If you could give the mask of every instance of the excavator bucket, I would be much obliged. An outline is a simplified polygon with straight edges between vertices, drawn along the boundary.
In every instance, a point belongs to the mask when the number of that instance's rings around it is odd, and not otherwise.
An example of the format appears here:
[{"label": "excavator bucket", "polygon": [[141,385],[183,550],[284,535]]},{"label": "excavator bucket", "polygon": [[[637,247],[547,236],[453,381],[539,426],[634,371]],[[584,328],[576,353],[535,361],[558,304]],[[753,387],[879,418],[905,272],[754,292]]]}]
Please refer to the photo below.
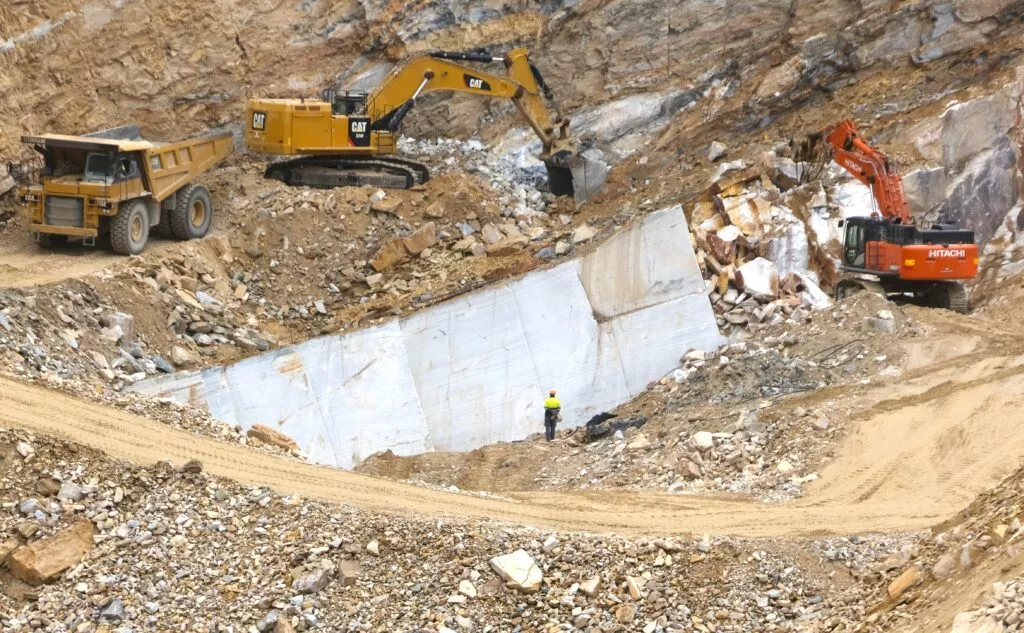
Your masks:
[{"label": "excavator bucket", "polygon": [[576,202],[584,202],[598,192],[603,186],[607,177],[608,169],[607,165],[600,161],[567,151],[563,151],[544,161],[547,169],[550,189],[555,196],[572,196]]}]

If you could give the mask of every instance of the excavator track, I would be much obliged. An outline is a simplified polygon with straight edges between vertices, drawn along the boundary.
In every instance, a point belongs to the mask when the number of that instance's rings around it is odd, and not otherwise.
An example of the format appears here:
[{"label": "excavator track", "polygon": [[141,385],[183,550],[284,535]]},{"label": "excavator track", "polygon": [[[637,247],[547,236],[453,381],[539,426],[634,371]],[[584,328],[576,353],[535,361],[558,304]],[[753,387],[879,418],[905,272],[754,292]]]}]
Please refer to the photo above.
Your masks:
[{"label": "excavator track", "polygon": [[962,314],[967,314],[969,311],[969,303],[966,290],[962,284],[957,282],[945,282],[938,285],[937,289],[932,293],[932,306],[942,308]]},{"label": "excavator track", "polygon": [[866,291],[881,295],[884,297],[888,294],[881,284],[868,280],[857,278],[844,278],[837,284],[834,297],[837,302],[861,292]]},{"label": "excavator track", "polygon": [[313,156],[269,164],[265,174],[266,178],[278,180],[290,186],[306,186],[314,188],[331,188],[349,186],[375,186],[383,188],[407,189],[425,182],[429,179],[429,168],[424,164],[407,158],[389,157],[319,157]]}]

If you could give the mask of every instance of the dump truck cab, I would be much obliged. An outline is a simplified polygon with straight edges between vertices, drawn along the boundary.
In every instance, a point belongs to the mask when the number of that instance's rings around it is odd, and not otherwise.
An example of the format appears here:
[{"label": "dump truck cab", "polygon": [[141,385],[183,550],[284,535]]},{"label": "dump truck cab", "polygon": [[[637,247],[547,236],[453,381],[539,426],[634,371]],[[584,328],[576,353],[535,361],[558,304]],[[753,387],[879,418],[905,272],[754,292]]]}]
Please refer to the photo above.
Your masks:
[{"label": "dump truck cab", "polygon": [[38,137],[24,137],[24,142],[30,142],[43,155],[42,183],[22,189],[22,202],[27,207],[31,221],[30,229],[40,234],[82,238],[86,244],[92,244],[100,234],[104,218],[116,215],[122,202],[145,196],[148,192],[141,163],[143,154],[126,143],[112,140],[47,135]]},{"label": "dump truck cab", "polygon": [[56,135],[26,136],[21,139],[43,156],[41,183],[20,189],[22,203],[30,220],[30,226],[41,245],[48,246],[64,242],[70,237],[81,238],[86,245],[94,245],[98,237],[109,234],[113,251],[124,254],[138,254],[145,246],[151,228],[161,226],[177,239],[193,239],[207,234],[212,216],[212,202],[205,188],[191,184],[192,180],[231,153],[234,145],[230,134],[171,144],[159,144],[141,140],[138,126],[130,125],[83,136]]}]

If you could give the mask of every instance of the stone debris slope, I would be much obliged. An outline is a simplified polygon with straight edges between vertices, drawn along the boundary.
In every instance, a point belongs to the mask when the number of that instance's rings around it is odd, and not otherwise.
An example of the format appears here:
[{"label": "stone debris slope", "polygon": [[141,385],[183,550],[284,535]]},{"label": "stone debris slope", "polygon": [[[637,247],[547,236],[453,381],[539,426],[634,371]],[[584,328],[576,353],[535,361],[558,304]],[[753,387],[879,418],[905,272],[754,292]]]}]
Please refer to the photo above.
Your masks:
[{"label": "stone debris slope", "polygon": [[4,630],[155,631],[178,629],[283,631],[324,630],[374,630],[431,631],[485,630],[684,631],[786,630],[830,616],[839,605],[830,596],[850,582],[833,576],[847,571],[838,556],[857,569],[881,558],[894,541],[884,538],[844,542],[841,556],[833,551],[842,540],[810,541],[803,551],[778,542],[720,538],[627,538],[535,530],[491,522],[394,516],[277,493],[265,487],[242,485],[205,474],[202,462],[162,463],[143,468],[112,460],[90,449],[20,432],[0,433],[3,514],[0,518],[0,624]]}]

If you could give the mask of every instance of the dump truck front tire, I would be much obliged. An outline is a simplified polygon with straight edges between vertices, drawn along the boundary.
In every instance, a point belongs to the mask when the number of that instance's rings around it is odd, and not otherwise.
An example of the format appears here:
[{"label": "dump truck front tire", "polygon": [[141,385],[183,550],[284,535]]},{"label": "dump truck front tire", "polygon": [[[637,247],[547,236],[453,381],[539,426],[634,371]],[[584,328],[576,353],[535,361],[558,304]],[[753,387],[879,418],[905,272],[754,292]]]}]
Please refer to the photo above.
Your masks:
[{"label": "dump truck front tire", "polygon": [[110,230],[111,249],[116,253],[123,255],[139,255],[143,250],[148,240],[149,232],[149,217],[146,206],[140,199],[122,203],[117,214],[111,219]]},{"label": "dump truck front tire", "polygon": [[213,209],[212,199],[208,190],[200,185],[189,185],[178,191],[176,205],[169,213],[170,227],[171,231],[175,238],[182,240],[196,239],[204,237],[208,232],[212,223]]}]

